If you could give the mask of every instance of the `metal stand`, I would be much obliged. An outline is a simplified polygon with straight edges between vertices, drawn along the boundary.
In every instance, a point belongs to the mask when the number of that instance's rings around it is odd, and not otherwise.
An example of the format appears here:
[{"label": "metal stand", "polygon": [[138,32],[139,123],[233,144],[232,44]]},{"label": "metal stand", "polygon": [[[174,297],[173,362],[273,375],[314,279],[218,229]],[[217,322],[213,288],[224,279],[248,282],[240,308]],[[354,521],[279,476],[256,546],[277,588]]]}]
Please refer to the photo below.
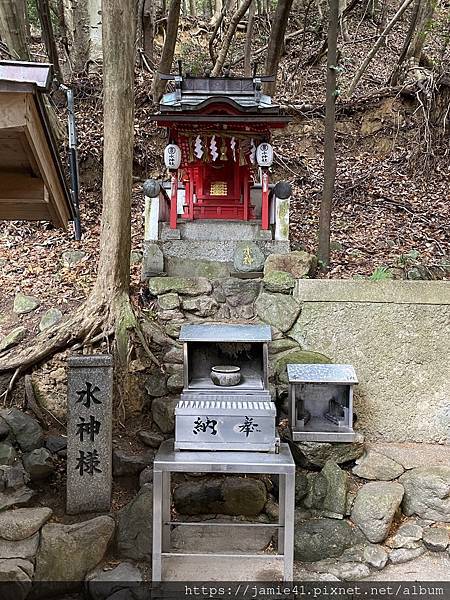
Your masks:
[{"label": "metal stand", "polygon": [[[205,559],[216,559],[222,567],[223,579],[233,580],[233,569],[223,568],[224,561],[228,559],[237,561],[237,565],[244,559],[253,559],[263,566],[273,565],[274,560],[283,562],[283,581],[293,581],[294,500],[295,496],[295,464],[287,444],[282,444],[278,454],[254,452],[200,451],[202,452],[189,451],[175,452],[173,440],[168,440],[162,444],[154,461],[153,488],[153,534],[152,579],[154,583],[163,581],[164,558],[174,561],[198,561],[197,573],[204,573]],[[197,473],[256,474],[271,474],[279,476],[279,523],[266,524],[245,522],[245,527],[256,527],[267,526],[278,529],[278,554],[262,553],[258,554],[240,553],[203,553],[171,551],[171,531],[173,527],[183,525],[180,521],[171,521],[171,476],[173,472]],[[243,522],[196,522],[195,525],[230,527],[242,526]],[[203,579],[208,580],[208,574]],[[189,522],[184,525],[193,525]]]}]

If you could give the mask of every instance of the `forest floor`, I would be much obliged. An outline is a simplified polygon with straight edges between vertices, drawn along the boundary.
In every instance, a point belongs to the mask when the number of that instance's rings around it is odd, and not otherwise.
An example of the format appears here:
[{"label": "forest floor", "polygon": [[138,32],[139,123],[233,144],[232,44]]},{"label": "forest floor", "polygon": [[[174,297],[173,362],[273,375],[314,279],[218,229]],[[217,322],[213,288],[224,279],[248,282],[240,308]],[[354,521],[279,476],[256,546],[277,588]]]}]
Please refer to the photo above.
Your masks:
[{"label": "forest floor", "polygon": [[[376,39],[379,26],[360,8],[351,13],[348,20],[349,42],[340,41],[343,71],[340,77],[341,97],[337,101],[337,173],[331,232],[331,268],[325,277],[344,278],[384,277],[383,268],[389,268],[389,276],[402,277],[410,267],[425,266],[432,277],[447,277],[441,267],[449,264],[450,201],[449,132],[431,131],[429,143],[424,145],[424,136],[430,132],[422,108],[396,90],[386,91],[386,85],[400,51],[408,22],[408,15],[394,28],[350,101],[344,97],[352,74]],[[11,222],[2,224],[0,234],[0,334],[7,333],[17,318],[11,313],[14,296],[18,291],[38,297],[42,306],[29,316],[21,317],[20,322],[36,334],[38,319],[44,310],[57,306],[65,315],[85,299],[95,277],[101,216],[102,108],[102,83],[100,74],[90,73],[72,80],[75,92],[81,175],[81,214],[83,237],[80,242],[73,241],[72,231],[57,230],[45,223]],[[294,191],[291,207],[291,247],[315,252],[322,185],[323,153],[323,110],[326,70],[323,58],[317,66],[305,66],[309,59],[322,45],[316,22],[304,27],[305,15],[300,12],[292,15],[287,33],[305,29],[306,33],[295,37],[288,43],[281,63],[277,99],[292,115],[292,123],[274,138],[276,157],[273,180],[287,179],[292,183]],[[132,210],[132,249],[140,252],[143,236],[143,179],[164,176],[162,153],[165,142],[164,132],[152,124],[151,74],[140,68],[136,68],[135,147],[135,180]],[[177,55],[193,73],[205,62],[207,39],[199,24],[183,20]],[[68,250],[81,250],[87,254],[80,263],[70,269],[62,264],[62,253]],[[269,30],[267,19],[259,17],[255,33],[255,50],[266,43]],[[140,264],[132,264],[132,291],[136,299],[142,289]],[[239,57],[245,35],[239,33],[230,58]],[[434,59],[439,52],[435,36],[425,49]],[[60,116],[65,118],[64,108],[56,106]],[[396,3],[388,3],[390,17]],[[232,73],[240,73],[238,64]]]}]

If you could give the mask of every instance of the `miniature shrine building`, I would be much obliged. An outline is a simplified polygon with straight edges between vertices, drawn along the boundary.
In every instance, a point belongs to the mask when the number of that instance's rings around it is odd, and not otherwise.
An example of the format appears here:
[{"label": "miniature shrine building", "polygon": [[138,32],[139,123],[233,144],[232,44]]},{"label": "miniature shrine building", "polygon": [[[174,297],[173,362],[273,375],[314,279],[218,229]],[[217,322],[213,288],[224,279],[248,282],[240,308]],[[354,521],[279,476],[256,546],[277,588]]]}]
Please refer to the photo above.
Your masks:
[{"label": "miniature shrine building", "polygon": [[175,91],[164,95],[160,104],[160,112],[153,118],[159,125],[167,128],[167,139],[169,143],[165,151],[165,162],[172,177],[166,199],[169,216],[159,220],[169,220],[171,230],[177,228],[180,219],[187,221],[204,220],[259,221],[262,230],[268,230],[274,222],[274,197],[269,179],[269,169],[273,159],[273,150],[270,144],[272,131],[286,126],[290,119],[281,115],[279,106],[273,103],[271,97],[261,93],[262,81],[270,78],[194,77],[172,76],[175,80]]}]

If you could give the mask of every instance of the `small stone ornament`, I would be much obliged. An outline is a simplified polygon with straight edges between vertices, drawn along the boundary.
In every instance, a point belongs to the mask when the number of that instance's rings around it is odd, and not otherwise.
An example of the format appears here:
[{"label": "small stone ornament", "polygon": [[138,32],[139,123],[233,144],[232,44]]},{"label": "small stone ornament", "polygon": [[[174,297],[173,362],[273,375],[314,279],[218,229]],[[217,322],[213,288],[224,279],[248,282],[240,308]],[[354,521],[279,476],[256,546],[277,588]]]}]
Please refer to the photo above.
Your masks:
[{"label": "small stone ornament", "polygon": [[222,386],[234,386],[240,384],[241,376],[240,367],[234,366],[221,365],[212,367],[211,372],[211,379],[215,385]]}]

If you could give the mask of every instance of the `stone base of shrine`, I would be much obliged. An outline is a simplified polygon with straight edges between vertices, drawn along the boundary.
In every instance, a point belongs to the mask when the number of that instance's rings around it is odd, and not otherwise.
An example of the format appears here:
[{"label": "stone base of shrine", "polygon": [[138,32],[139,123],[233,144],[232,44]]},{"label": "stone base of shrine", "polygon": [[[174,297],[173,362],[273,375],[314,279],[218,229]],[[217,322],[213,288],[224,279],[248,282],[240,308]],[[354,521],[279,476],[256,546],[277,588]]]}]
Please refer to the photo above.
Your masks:
[{"label": "stone base of shrine", "polygon": [[[261,272],[265,258],[271,254],[284,254],[290,251],[289,240],[276,240],[274,229],[262,230],[259,221],[250,222],[201,220],[203,221],[179,222],[177,229],[170,229],[168,223],[159,223],[158,241],[144,241],[144,254],[142,272],[142,280],[164,273],[170,276],[205,276],[211,278],[228,277],[236,271],[236,255],[245,243],[250,244],[255,267],[248,271]],[[245,271],[241,274],[245,277]]]}]

